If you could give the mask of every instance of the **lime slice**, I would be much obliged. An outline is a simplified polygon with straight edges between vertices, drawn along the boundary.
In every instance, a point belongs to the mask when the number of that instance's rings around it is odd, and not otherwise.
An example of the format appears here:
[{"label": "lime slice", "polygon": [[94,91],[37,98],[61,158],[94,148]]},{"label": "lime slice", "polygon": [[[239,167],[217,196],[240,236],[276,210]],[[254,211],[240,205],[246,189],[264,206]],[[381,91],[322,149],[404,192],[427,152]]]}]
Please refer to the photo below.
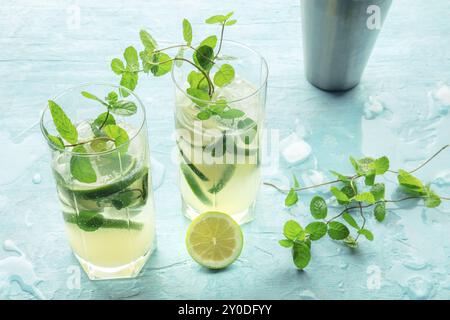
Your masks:
[{"label": "lime slice", "polygon": [[227,267],[235,261],[239,256],[242,250],[243,244],[243,235],[240,226],[227,214],[219,212],[205,212],[194,219],[188,229],[186,237],[186,244],[188,252],[193,259],[202,266],[212,269],[219,269]]},{"label": "lime slice", "polygon": [[142,177],[148,172],[148,168],[146,166],[140,170],[133,172],[135,173],[130,174],[131,170],[127,170],[127,175],[124,174],[125,178],[112,183],[107,184],[94,187],[87,188],[79,187],[72,188],[68,188],[68,191],[71,192],[79,199],[97,200],[97,199],[109,196],[125,189]]}]

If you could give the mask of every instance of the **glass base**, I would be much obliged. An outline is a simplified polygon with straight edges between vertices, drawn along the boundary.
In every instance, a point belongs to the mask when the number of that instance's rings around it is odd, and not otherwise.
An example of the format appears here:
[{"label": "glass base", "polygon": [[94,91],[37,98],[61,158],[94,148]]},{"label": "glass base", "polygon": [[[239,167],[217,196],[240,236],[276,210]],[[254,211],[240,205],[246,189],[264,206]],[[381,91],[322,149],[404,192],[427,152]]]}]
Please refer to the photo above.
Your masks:
[{"label": "glass base", "polygon": [[[251,206],[246,210],[238,213],[231,214],[230,216],[240,225],[250,222],[255,219],[254,215],[254,211],[255,203],[254,201]],[[195,219],[195,218],[203,212],[199,212],[190,206],[182,199],[182,209],[184,216],[191,220]],[[216,211],[214,210],[216,209],[212,208],[208,211]],[[216,210],[219,211],[221,210]]]},{"label": "glass base", "polygon": [[133,278],[137,276],[155,249],[156,245],[153,245],[151,249],[144,255],[135,260],[128,264],[121,266],[112,268],[108,268],[97,266],[85,260],[74,253],[74,254],[77,259],[90,280],[107,280],[116,279]]}]

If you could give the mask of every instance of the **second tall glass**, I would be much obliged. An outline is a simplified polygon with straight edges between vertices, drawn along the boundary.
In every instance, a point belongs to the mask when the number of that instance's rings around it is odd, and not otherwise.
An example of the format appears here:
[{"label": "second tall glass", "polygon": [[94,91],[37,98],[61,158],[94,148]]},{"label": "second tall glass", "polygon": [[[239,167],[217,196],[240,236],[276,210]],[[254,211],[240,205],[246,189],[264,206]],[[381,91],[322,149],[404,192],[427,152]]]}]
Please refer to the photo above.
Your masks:
[{"label": "second tall glass", "polygon": [[[187,94],[188,84],[186,80],[193,69],[188,63],[172,70],[172,77],[176,85],[175,122],[180,174],[180,188],[183,204],[183,212],[190,220],[205,211],[218,211],[230,214],[240,225],[254,219],[253,208],[260,185],[261,138],[264,116],[268,70],[266,61],[260,54],[246,46],[232,41],[224,41],[221,50],[222,54],[214,68],[219,68],[224,63],[231,64],[235,71],[234,81],[225,86],[216,88],[211,100],[202,100]],[[228,108],[238,112],[243,116],[227,118],[214,115],[205,120],[199,120],[199,106],[211,108],[219,107],[225,101]]]}]

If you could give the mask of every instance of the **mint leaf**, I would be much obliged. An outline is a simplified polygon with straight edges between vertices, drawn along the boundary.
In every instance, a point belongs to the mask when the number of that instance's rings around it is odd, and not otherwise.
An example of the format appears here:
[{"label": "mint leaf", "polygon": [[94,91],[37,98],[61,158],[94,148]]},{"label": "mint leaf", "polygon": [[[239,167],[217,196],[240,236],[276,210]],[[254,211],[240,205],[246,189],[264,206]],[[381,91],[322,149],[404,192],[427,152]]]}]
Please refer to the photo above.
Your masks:
[{"label": "mint leaf", "polygon": [[304,233],[303,229],[300,225],[300,224],[293,220],[289,220],[284,224],[283,233],[286,238],[290,240],[294,241],[300,238],[304,238]]},{"label": "mint leaf", "polygon": [[[201,72],[191,71],[189,74],[187,79],[191,89],[200,89],[203,91],[207,92],[208,90],[208,83],[206,79]],[[208,99],[209,101],[209,96]]]},{"label": "mint leaf", "polygon": [[116,58],[111,61],[111,68],[114,73],[118,75],[121,75],[124,71],[125,73],[125,68],[124,64],[121,59]]},{"label": "mint leaf", "polygon": [[284,247],[287,248],[289,248],[293,246],[294,242],[292,240],[286,239],[282,239],[284,240],[279,240],[279,244]]},{"label": "mint leaf", "polygon": [[55,136],[48,133],[47,132],[47,136],[52,143],[61,148],[63,148],[65,147],[64,143],[60,137],[59,136]]},{"label": "mint leaf", "polygon": [[207,106],[207,102],[204,101],[210,101],[210,96],[205,91],[198,89],[192,88],[188,88],[186,91],[189,96],[190,96],[192,101],[196,104],[201,107],[205,107]]},{"label": "mint leaf", "polygon": [[311,200],[310,205],[310,211],[312,216],[316,219],[322,219],[326,218],[328,209],[327,205],[325,201],[322,197],[318,196],[316,196]]},{"label": "mint leaf", "polygon": [[[293,174],[294,188],[299,188],[300,186],[299,182],[295,174]],[[247,119],[240,121],[239,120],[238,127],[242,126],[245,127],[245,124],[243,124],[244,120],[246,122],[248,122],[249,119],[253,124],[255,122],[252,119],[248,118]]]},{"label": "mint leaf", "polygon": [[232,26],[233,25],[238,21],[235,19],[231,20],[230,20],[225,23],[226,26]]},{"label": "mint leaf", "polygon": [[186,42],[188,46],[190,46],[192,41],[192,27],[190,23],[187,19],[184,19],[183,22],[183,37]]},{"label": "mint leaf", "polygon": [[381,222],[385,219],[386,211],[385,202],[381,202],[376,205],[374,209],[374,215],[377,221]]},{"label": "mint leaf", "polygon": [[124,57],[127,65],[126,69],[128,70],[126,71],[137,72],[139,69],[139,65],[138,54],[135,48],[131,46],[130,46],[126,48],[124,52]]},{"label": "mint leaf", "polygon": [[373,195],[376,202],[377,201],[384,199],[385,195],[385,184],[383,183],[378,183],[373,186],[372,187],[370,191]]},{"label": "mint leaf", "polygon": [[377,159],[376,159],[374,163],[374,168],[376,172],[377,175],[379,175],[383,174],[389,170],[389,159],[385,156],[382,157]]},{"label": "mint leaf", "polygon": [[359,230],[360,228],[354,218],[347,212],[345,212],[342,217],[348,224],[354,228]]},{"label": "mint leaf", "polygon": [[194,53],[194,60],[203,70],[208,71],[212,68],[213,64],[212,60],[214,59],[214,52],[212,48],[206,45],[203,45],[198,48]]},{"label": "mint leaf", "polygon": [[[129,139],[127,132],[122,128],[117,125],[108,125],[104,127],[104,131],[109,138],[114,139],[115,147],[119,147],[127,143],[128,143]],[[121,148],[121,152],[126,152],[128,146],[124,146],[126,147]]]},{"label": "mint leaf", "polygon": [[330,188],[331,193],[334,195],[337,200],[339,204],[346,204],[350,203],[350,199],[348,198],[346,194],[334,186]]},{"label": "mint leaf", "polygon": [[[120,85],[132,91],[136,88],[138,81],[138,74],[134,72],[124,72],[122,75],[121,82],[120,80]],[[121,94],[125,97],[129,96],[129,95],[128,91],[124,90],[120,90]]]},{"label": "mint leaf", "polygon": [[208,109],[211,113],[219,115],[221,115],[228,106],[226,101],[222,99],[217,101],[214,104],[210,105]]},{"label": "mint leaf", "polygon": [[147,51],[152,52],[154,51],[157,46],[157,44],[155,40],[153,38],[147,31],[143,30],[141,30],[139,34],[140,36],[141,41]]},{"label": "mint leaf", "polygon": [[343,224],[339,222],[335,221],[331,221],[328,225],[328,234],[332,239],[337,240],[342,240],[348,237],[350,232],[349,231],[347,227]]},{"label": "mint leaf", "polygon": [[108,107],[108,104],[104,101],[93,94],[85,91],[82,91],[81,94],[82,96],[91,100],[93,100],[98,102],[107,107]]},{"label": "mint leaf", "polygon": [[156,64],[152,66],[150,70],[154,76],[161,76],[166,74],[166,73],[170,72],[173,66],[173,60],[166,54],[162,52],[159,52],[153,56],[153,63],[155,63]]},{"label": "mint leaf", "polygon": [[207,120],[211,117],[211,113],[206,110],[204,111],[202,111],[197,114],[197,118],[202,121]]},{"label": "mint leaf", "polygon": [[368,157],[364,158],[363,158],[357,161],[358,173],[365,175],[372,173],[374,171],[375,167],[374,162],[376,161],[372,158]]},{"label": "mint leaf", "polygon": [[373,241],[374,237],[371,231],[370,231],[366,229],[361,229],[357,231],[359,232],[358,233],[365,236],[367,240],[372,241]]},{"label": "mint leaf", "polygon": [[230,108],[232,109],[227,110],[220,114],[220,116],[224,119],[234,119],[239,118],[244,116],[245,114],[244,112],[238,109]]},{"label": "mint leaf", "polygon": [[99,213],[95,211],[80,211],[78,216],[77,219],[77,223],[80,229],[87,232],[91,232],[95,231],[101,227],[103,225],[104,221],[104,217]]},{"label": "mint leaf", "polygon": [[[77,155],[73,154],[70,160],[70,171],[73,178],[81,182],[86,183],[93,183],[97,181],[97,176],[95,171],[93,168],[89,157],[81,155]],[[82,154],[87,152],[84,146],[80,145],[73,148],[73,152]]]},{"label": "mint leaf", "polygon": [[426,194],[425,187],[421,181],[420,180],[409,173],[401,169],[400,168],[397,178],[400,185],[405,193],[413,195],[424,195]]},{"label": "mint leaf", "polygon": [[365,184],[368,186],[373,186],[375,182],[376,172],[377,171],[373,170],[365,174]]},{"label": "mint leaf", "polygon": [[65,113],[60,106],[53,101],[49,99],[48,104],[53,121],[56,129],[61,137],[68,142],[72,144],[77,143],[78,137],[78,133],[76,128]]},{"label": "mint leaf", "polygon": [[117,102],[118,100],[118,94],[116,92],[112,91],[110,92],[109,92],[107,96],[106,95],[105,99],[109,104],[113,104]]},{"label": "mint leaf", "polygon": [[441,203],[441,199],[435,192],[431,190],[429,186],[426,186],[425,189],[426,191],[425,206],[429,208],[433,208],[438,207]]},{"label": "mint leaf", "polygon": [[310,235],[310,239],[314,241],[318,240],[324,236],[327,232],[327,224],[323,222],[313,222],[309,224],[305,227],[305,232]]},{"label": "mint leaf", "polygon": [[234,79],[235,75],[235,71],[233,67],[231,65],[227,64],[223,64],[215,74],[213,79],[215,84],[219,87],[222,87],[231,83]]},{"label": "mint leaf", "polygon": [[227,16],[223,15],[215,15],[205,20],[205,23],[210,24],[220,24],[224,23],[227,19]]},{"label": "mint leaf", "polygon": [[350,235],[345,239],[344,239],[343,243],[347,246],[353,249],[356,248],[357,248],[358,244],[356,240],[357,239],[355,239],[351,236]]},{"label": "mint leaf", "polygon": [[353,200],[360,202],[365,202],[369,204],[371,204],[375,203],[375,198],[373,194],[369,192],[366,192],[358,194],[353,197]]},{"label": "mint leaf", "polygon": [[331,170],[330,172],[334,175],[342,182],[347,183],[351,181],[351,179],[350,178],[335,171]]},{"label": "mint leaf", "polygon": [[136,113],[137,111],[137,107],[135,103],[131,101],[120,100],[115,103],[111,105],[110,110],[113,113],[117,115],[124,116],[130,116]]},{"label": "mint leaf", "polygon": [[217,42],[217,36],[213,35],[206,38],[201,42],[199,46],[206,46],[204,45],[211,47],[213,50],[216,46]]},{"label": "mint leaf", "polygon": [[349,199],[353,198],[356,194],[356,193],[353,187],[349,184],[347,185],[346,185],[340,189]]},{"label": "mint leaf", "polygon": [[50,134],[44,126],[43,129],[45,136],[49,139],[51,143],[59,147],[64,149],[65,146],[63,141],[62,140],[59,136],[55,136]]},{"label": "mint leaf", "polygon": [[294,188],[291,188],[286,198],[285,199],[285,205],[288,207],[290,207],[294,205],[298,202],[298,196]]},{"label": "mint leaf", "polygon": [[311,257],[310,248],[306,243],[302,242],[295,242],[292,249],[293,261],[295,265],[298,269],[303,269],[309,264]]},{"label": "mint leaf", "polygon": [[109,112],[105,112],[103,113],[102,113],[95,119],[93,123],[98,129],[102,126],[111,125],[111,124],[115,126],[116,122],[112,114],[108,113]]}]

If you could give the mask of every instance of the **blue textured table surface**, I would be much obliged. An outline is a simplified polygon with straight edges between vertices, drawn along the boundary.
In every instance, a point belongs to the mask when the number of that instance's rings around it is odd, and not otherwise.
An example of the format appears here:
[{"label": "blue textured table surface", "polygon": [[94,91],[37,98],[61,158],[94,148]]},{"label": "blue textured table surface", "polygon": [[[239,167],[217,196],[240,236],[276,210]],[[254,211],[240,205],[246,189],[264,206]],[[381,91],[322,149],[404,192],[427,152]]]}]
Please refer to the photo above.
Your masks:
[{"label": "blue textured table surface", "polygon": [[[265,167],[265,179],[287,185],[291,173],[297,173],[304,185],[329,176],[328,168],[349,172],[348,155],[388,155],[394,168],[413,168],[442,146],[449,143],[450,131],[450,44],[449,1],[395,0],[360,86],[345,94],[333,95],[314,89],[304,78],[299,0],[236,1],[182,0],[161,2],[137,0],[85,1],[49,1],[17,0],[0,3],[0,179],[0,276],[0,298],[13,299],[113,298],[180,299],[232,298],[311,299],[355,298],[364,299],[450,299],[450,206],[448,202],[434,210],[413,204],[390,208],[385,223],[379,224],[369,218],[369,226],[376,236],[373,242],[363,241],[357,250],[352,251],[325,238],[313,246],[313,259],[305,272],[299,272],[294,267],[288,250],[278,247],[282,226],[286,220],[295,218],[304,223],[309,220],[307,208],[311,194],[303,192],[300,204],[289,210],[283,208],[283,195],[267,187],[262,187],[256,207],[257,219],[244,227],[245,245],[240,260],[222,272],[206,271],[190,259],[183,243],[188,222],[181,214],[175,163],[171,163],[174,88],[169,77],[143,80],[137,91],[147,108],[155,193],[158,248],[137,279],[99,282],[89,281],[71,253],[65,236],[49,162],[49,155],[37,124],[40,112],[48,98],[69,87],[86,82],[119,82],[109,68],[109,61],[130,44],[138,45],[138,29],[145,27],[161,40],[181,39],[180,22],[186,16],[192,23],[197,40],[213,30],[201,22],[210,15],[234,10],[239,23],[228,31],[227,38],[243,42],[260,51],[267,59],[270,70],[267,105],[267,128],[278,129],[281,138],[299,139],[312,147],[311,153],[301,163],[291,163],[280,155],[279,167]],[[442,194],[450,195],[450,152],[447,151],[418,173]],[[395,177],[387,177],[388,195],[393,196]]]}]

